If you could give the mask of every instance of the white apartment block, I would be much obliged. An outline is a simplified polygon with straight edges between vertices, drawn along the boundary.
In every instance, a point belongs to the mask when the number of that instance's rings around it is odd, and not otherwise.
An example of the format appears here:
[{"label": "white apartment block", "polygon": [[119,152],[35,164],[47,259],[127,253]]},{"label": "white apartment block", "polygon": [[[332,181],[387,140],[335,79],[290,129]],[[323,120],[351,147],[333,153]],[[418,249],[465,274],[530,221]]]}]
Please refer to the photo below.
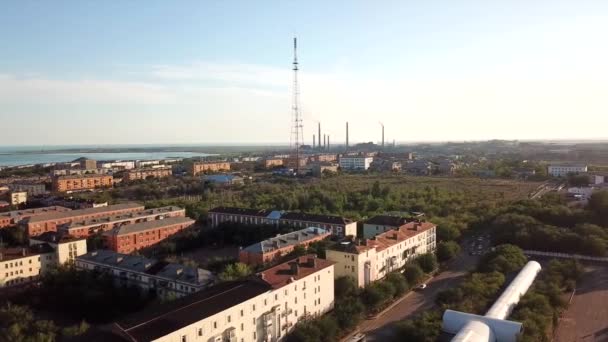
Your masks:
[{"label": "white apartment block", "polygon": [[373,157],[353,156],[349,156],[345,157],[339,157],[339,165],[342,170],[367,170],[370,166],[373,161]]},{"label": "white apartment block", "polygon": [[548,174],[554,177],[564,177],[570,174],[576,174],[584,172],[587,172],[587,165],[548,165]]},{"label": "white apartment block", "polygon": [[51,237],[57,234],[53,232],[44,234],[36,237],[36,239],[30,239],[30,246],[26,247],[0,249],[0,288],[10,286],[22,285],[36,280],[41,275],[54,267],[73,261],[78,255],[87,253],[86,239],[68,238],[59,239]]},{"label": "white apartment block", "polygon": [[335,262],[335,273],[336,278],[347,276],[353,277],[359,287],[363,287],[386,276],[390,272],[400,269],[405,266],[406,262],[422,254],[435,251],[436,243],[436,226],[428,222],[411,222],[403,225],[397,229],[384,232],[371,239],[366,239],[364,243],[360,245],[353,243],[344,243],[332,249],[326,251],[327,259]]},{"label": "white apartment block", "polygon": [[137,317],[129,318],[116,323],[122,336],[127,337],[132,341],[179,342],[226,342],[271,342],[283,340],[298,322],[310,317],[320,316],[331,310],[334,304],[334,284],[333,263],[329,261],[309,255],[294,259],[259,273],[258,278],[237,282],[223,283],[181,299],[179,303],[167,303],[166,308],[152,312],[143,312]]},{"label": "white apartment block", "polygon": [[119,285],[134,285],[146,291],[153,290],[162,298],[180,297],[203,290],[214,283],[217,278],[209,271],[195,267],[189,267],[174,263],[169,263],[146,258],[142,256],[122,254],[109,250],[97,250],[78,257],[75,264],[78,269],[101,272],[111,275]]}]

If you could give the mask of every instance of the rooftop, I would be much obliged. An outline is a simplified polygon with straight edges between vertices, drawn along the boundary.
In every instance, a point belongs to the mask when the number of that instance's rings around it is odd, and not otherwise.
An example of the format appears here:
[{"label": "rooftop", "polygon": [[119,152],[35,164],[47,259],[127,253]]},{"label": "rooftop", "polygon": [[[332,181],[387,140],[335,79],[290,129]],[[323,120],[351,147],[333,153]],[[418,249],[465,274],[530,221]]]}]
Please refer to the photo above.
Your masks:
[{"label": "rooftop", "polygon": [[30,209],[18,210],[0,213],[0,216],[5,217],[9,217],[13,219],[23,218],[50,213],[60,212],[71,211],[71,209],[60,206],[52,206],[48,207]]},{"label": "rooftop", "polygon": [[343,225],[348,224],[354,222],[351,220],[340,216],[330,215],[316,214],[312,214],[296,212],[285,212],[281,217],[282,220],[288,220],[305,221],[322,223],[329,224],[338,224]]},{"label": "rooftop", "polygon": [[360,254],[375,247],[376,251],[381,251],[435,227],[435,224],[428,222],[419,222],[413,221],[400,226],[398,229],[393,229],[377,235],[371,239],[366,239],[362,244],[352,243],[348,243],[338,244],[332,247],[332,249],[350,253]]},{"label": "rooftop", "polygon": [[34,216],[29,219],[29,223],[41,222],[45,221],[54,220],[66,219],[66,218],[97,214],[101,214],[107,212],[109,213],[116,210],[137,209],[137,208],[144,209],[144,206],[140,204],[132,202],[127,203],[105,206],[106,207],[88,208],[75,210],[64,212],[53,212],[41,215]]},{"label": "rooftop", "polygon": [[244,248],[245,251],[253,253],[263,253],[293,245],[297,245],[312,239],[322,236],[326,237],[331,235],[331,233],[323,229],[310,227],[282,235],[281,235],[259,242]]},{"label": "rooftop", "polygon": [[241,215],[252,216],[267,217],[271,212],[270,210],[262,209],[241,208],[233,207],[217,207],[210,210],[209,213],[217,213],[230,214]]},{"label": "rooftop", "polygon": [[313,254],[303,256],[299,257],[273,267],[258,273],[258,275],[262,280],[270,285],[274,289],[280,288],[296,280],[298,280],[335,264],[334,262],[327,260],[318,258]]},{"label": "rooftop", "polygon": [[141,217],[145,217],[167,213],[170,213],[178,211],[183,211],[184,209],[180,207],[174,206],[165,206],[167,207],[162,207],[150,209],[146,209],[139,211],[120,214],[105,217],[88,219],[84,220],[74,221],[67,224],[62,227],[66,229],[86,227],[86,226],[102,224],[103,223],[112,223],[135,218]]},{"label": "rooftop", "polygon": [[55,176],[54,178],[59,180],[70,179],[74,179],[91,178],[110,177],[112,177],[112,175],[95,173],[96,174],[81,174],[67,175],[63,175]]},{"label": "rooftop", "polygon": [[243,302],[269,291],[271,287],[266,283],[254,280],[244,280],[246,281],[229,282],[218,284],[202,291],[197,292],[170,302],[150,307],[145,310],[128,317],[116,323],[117,327],[133,341],[149,341],[154,340],[199,321],[228,309]]},{"label": "rooftop", "polygon": [[105,232],[104,235],[121,235],[128,234],[150,230],[164,227],[172,225],[187,223],[192,224],[196,221],[192,219],[187,217],[171,217],[169,218],[165,218],[160,220],[156,220],[138,223],[124,225],[117,227]]},{"label": "rooftop", "polygon": [[48,244],[44,243],[42,244],[37,244],[26,247],[4,248],[0,249],[0,261],[8,261],[42,254],[51,253],[55,250]]},{"label": "rooftop", "polygon": [[402,216],[384,215],[376,215],[365,222],[366,224],[383,225],[387,226],[398,227],[406,223],[408,220],[407,218]]},{"label": "rooftop", "polygon": [[199,286],[208,285],[216,279],[210,271],[194,267],[185,266],[180,264],[172,263],[146,258],[142,256],[123,254],[108,250],[97,250],[77,257],[78,260],[91,262],[110,267],[115,267],[132,271],[143,273],[190,284],[194,286]]},{"label": "rooftop", "polygon": [[68,234],[61,233],[59,232],[49,231],[34,237],[31,237],[30,240],[43,241],[49,243],[63,243],[81,240],[87,240],[83,237],[80,238],[72,236]]}]

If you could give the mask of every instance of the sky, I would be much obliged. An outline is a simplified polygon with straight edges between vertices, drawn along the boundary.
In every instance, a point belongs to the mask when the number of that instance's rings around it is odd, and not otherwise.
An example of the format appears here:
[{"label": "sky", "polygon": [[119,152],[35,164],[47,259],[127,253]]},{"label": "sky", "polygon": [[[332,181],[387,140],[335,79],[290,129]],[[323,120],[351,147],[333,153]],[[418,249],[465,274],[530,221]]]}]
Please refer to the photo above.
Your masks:
[{"label": "sky", "polygon": [[377,1],[147,1],[32,1],[4,1],[0,15],[0,145],[267,143],[288,143],[290,139],[292,84],[292,38],[298,36],[299,79],[305,143],[311,143],[319,122],[334,144],[345,140],[345,122],[349,121],[351,142],[380,141],[380,122],[385,123],[386,141],[462,141],[494,139],[608,139],[608,1],[513,0]]}]

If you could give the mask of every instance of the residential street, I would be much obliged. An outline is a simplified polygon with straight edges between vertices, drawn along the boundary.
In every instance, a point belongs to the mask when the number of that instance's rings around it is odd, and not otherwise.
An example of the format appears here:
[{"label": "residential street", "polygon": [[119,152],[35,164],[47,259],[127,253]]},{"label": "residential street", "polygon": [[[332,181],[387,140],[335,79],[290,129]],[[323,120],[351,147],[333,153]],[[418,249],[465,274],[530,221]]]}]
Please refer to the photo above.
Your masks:
[{"label": "residential street", "polygon": [[367,341],[386,341],[390,340],[394,323],[411,317],[435,306],[435,298],[438,292],[445,289],[456,286],[470,268],[474,267],[477,263],[478,256],[470,256],[464,248],[461,255],[451,263],[450,268],[440,274],[427,283],[427,288],[422,291],[413,291],[406,295],[406,298],[383,315],[373,320],[366,320],[359,326],[359,330],[367,335]]}]

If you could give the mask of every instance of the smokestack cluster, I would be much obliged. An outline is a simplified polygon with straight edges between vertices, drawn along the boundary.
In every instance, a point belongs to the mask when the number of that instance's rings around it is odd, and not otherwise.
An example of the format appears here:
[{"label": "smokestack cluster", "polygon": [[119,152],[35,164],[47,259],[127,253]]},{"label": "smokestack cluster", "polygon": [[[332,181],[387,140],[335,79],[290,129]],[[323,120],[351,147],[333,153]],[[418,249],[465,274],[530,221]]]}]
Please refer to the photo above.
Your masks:
[{"label": "smokestack cluster", "polygon": [[319,121],[318,126],[318,149],[321,149],[321,126]]}]

